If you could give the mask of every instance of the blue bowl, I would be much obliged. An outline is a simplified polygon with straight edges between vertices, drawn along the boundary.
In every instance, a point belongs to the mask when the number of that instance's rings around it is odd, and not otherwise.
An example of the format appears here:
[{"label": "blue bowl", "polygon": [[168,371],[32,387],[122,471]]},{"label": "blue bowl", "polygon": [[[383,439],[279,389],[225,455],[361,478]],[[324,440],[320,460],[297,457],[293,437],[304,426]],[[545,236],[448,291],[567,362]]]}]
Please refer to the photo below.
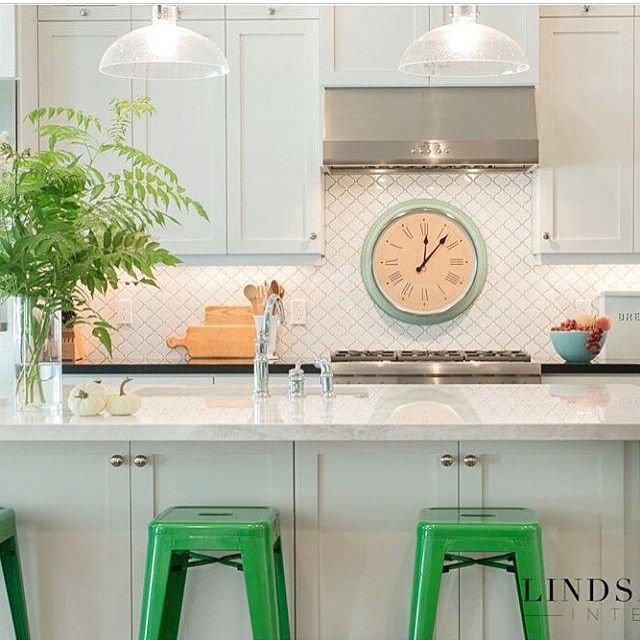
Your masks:
[{"label": "blue bowl", "polygon": [[[566,362],[573,363],[587,363],[594,359],[597,354],[593,354],[586,346],[589,331],[551,331],[551,341],[556,351]],[[601,339],[601,348],[605,341],[607,333],[603,332]]]}]

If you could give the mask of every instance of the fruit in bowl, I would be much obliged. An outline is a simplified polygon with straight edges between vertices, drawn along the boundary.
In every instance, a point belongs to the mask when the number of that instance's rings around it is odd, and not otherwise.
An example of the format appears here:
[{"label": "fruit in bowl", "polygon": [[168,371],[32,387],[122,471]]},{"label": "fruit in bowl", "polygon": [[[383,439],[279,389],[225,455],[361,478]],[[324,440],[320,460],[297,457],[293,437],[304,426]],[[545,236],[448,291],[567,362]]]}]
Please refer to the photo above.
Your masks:
[{"label": "fruit in bowl", "polygon": [[584,363],[589,362],[599,354],[606,339],[607,333],[611,326],[611,319],[606,316],[594,316],[585,314],[572,319],[568,319],[562,322],[557,326],[551,328],[551,341],[556,351],[565,361],[575,363]]}]

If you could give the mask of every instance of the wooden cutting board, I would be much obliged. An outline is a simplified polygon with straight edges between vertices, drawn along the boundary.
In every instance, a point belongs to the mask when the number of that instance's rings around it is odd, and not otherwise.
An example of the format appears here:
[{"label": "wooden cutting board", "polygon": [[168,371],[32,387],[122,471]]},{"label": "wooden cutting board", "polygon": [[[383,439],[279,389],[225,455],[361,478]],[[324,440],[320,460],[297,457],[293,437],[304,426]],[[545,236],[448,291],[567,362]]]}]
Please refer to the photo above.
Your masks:
[{"label": "wooden cutting board", "polygon": [[255,347],[255,325],[247,325],[192,325],[187,327],[185,335],[180,336],[174,334],[167,337],[166,344],[171,348],[186,347],[190,359],[201,358],[253,358]]},{"label": "wooden cutting board", "polygon": [[205,318],[204,323],[207,325],[223,325],[221,326],[235,325],[254,326],[254,316],[251,306],[215,306],[211,305],[205,307]]}]

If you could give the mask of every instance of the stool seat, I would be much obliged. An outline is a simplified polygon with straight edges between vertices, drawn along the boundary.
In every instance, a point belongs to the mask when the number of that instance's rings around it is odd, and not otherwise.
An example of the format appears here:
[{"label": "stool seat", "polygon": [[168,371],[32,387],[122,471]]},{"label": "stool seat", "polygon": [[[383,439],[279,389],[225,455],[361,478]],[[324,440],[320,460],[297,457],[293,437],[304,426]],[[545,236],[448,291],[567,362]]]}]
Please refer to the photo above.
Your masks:
[{"label": "stool seat", "polygon": [[[139,640],[177,640],[183,596],[187,572],[190,567],[215,564],[243,570],[254,640],[290,640],[290,635],[278,511],[270,507],[222,506],[179,506],[166,509],[149,524],[149,540]],[[213,555],[228,551],[229,555]]]},{"label": "stool seat", "polygon": [[0,563],[2,568],[16,640],[30,640],[30,635],[23,582],[20,564],[16,532],[15,512],[11,509],[0,507]]},{"label": "stool seat", "polygon": [[[541,527],[534,511],[524,508],[427,508],[420,511],[417,526],[417,540],[409,640],[433,640],[438,600],[442,574],[475,565],[504,570],[514,574],[525,640],[548,640],[549,634],[541,535]],[[477,558],[462,554],[496,554]]]}]

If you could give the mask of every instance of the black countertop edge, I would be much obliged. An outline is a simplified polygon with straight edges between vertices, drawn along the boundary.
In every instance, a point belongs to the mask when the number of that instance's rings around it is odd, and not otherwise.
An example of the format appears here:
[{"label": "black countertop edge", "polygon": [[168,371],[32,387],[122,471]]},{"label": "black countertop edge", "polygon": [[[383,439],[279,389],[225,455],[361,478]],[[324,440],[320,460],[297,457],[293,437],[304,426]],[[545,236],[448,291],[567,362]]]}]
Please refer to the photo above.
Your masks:
[{"label": "black countertop edge", "polygon": [[[68,363],[63,365],[63,373],[68,374],[106,375],[114,374],[131,375],[151,374],[149,375],[166,374],[180,375],[187,374],[250,374],[254,371],[251,363],[153,363],[143,364],[119,363],[97,364]],[[541,363],[542,375],[557,374],[640,374],[640,362],[638,363],[588,363],[584,364],[568,363]],[[270,365],[270,372],[275,373],[287,373],[295,364],[275,362]],[[313,364],[306,363],[301,365],[305,373],[318,373]]]}]

